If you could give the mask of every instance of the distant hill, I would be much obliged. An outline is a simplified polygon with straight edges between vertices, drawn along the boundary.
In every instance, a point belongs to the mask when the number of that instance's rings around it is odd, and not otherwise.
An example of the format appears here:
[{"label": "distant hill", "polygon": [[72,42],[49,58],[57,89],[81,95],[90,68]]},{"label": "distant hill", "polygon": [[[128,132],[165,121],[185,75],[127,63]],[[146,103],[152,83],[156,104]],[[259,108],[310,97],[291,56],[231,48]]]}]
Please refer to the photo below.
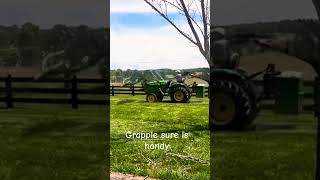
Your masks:
[{"label": "distant hill", "polygon": [[277,22],[262,22],[246,24],[237,24],[223,27],[227,29],[228,33],[254,33],[258,34],[273,33],[297,33],[312,32],[316,34],[320,34],[320,22],[316,20],[312,19],[299,19],[295,20],[284,20]]},{"label": "distant hill", "polygon": [[[299,19],[295,20],[284,20],[277,22],[264,22],[245,24],[239,24],[227,26],[224,27],[227,31],[230,36],[237,34],[257,34],[255,35],[264,34],[269,34],[274,33],[286,35],[292,33],[302,33],[311,32],[320,37],[320,23],[318,20],[308,19]],[[249,56],[241,57],[241,67],[245,69],[250,73],[259,72],[257,71],[261,70],[266,67],[268,63],[272,63],[276,64],[276,68],[281,71],[298,71],[303,73],[303,78],[309,80],[313,80],[316,74],[311,66],[301,60],[286,55],[281,53],[275,52],[266,52],[259,54],[254,54]]]},{"label": "distant hill", "polygon": [[306,80],[314,80],[316,74],[312,67],[308,64],[298,59],[281,53],[275,52],[264,52],[266,53],[256,54],[252,55],[243,57],[241,59],[241,67],[245,69],[249,73],[254,73],[259,71],[262,70],[267,67],[267,64],[272,63],[276,64],[276,69],[282,71],[295,71],[302,72],[303,74],[303,78]]}]

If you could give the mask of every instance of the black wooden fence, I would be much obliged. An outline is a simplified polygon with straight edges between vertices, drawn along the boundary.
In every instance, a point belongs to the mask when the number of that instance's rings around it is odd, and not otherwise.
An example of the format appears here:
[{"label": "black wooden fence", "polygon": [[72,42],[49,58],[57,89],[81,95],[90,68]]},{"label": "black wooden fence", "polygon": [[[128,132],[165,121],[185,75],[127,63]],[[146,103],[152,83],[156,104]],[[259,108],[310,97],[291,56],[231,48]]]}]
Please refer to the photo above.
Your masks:
[{"label": "black wooden fence", "polygon": [[[108,84],[106,79],[80,79],[75,76],[69,80],[63,79],[43,79],[37,80],[33,78],[19,77],[11,77],[11,74],[6,77],[0,77],[0,83],[4,83],[4,86],[0,86],[0,102],[4,102],[7,108],[13,108],[15,103],[33,103],[56,104],[70,104],[73,109],[79,108],[79,104],[88,105],[106,105],[110,102],[107,97],[108,91]],[[30,86],[22,87],[15,87],[15,83],[41,84],[54,83],[60,83],[64,85],[64,87],[55,88],[51,87],[48,87],[50,85],[45,85],[46,87],[34,87]],[[18,97],[15,97],[15,95],[20,93],[37,95],[38,94],[48,94],[47,98]],[[94,99],[83,99],[79,98],[79,94],[90,95],[100,95],[102,98]],[[96,88],[79,88],[79,84],[97,84]],[[70,98],[59,98],[49,97],[50,95],[49,94],[65,95],[69,95]]]},{"label": "black wooden fence", "polygon": [[[145,93],[142,86],[133,86],[129,87],[125,86],[112,86],[111,84],[110,89],[110,94],[111,96],[120,95],[128,95],[132,96],[139,95],[145,95]],[[303,84],[304,89],[303,100],[303,110],[313,110],[313,98],[314,96],[313,91],[314,81],[304,81]],[[275,107],[275,101],[274,97],[271,97],[262,101],[261,107],[264,109],[274,109]],[[262,86],[263,85],[263,81],[255,81],[255,84]],[[206,87],[205,92],[205,96],[208,96],[208,87]],[[195,92],[191,95],[195,96]]]},{"label": "black wooden fence", "polygon": [[[110,95],[114,96],[115,95],[121,95],[119,94],[126,95],[133,95],[131,96],[140,95],[145,95],[145,94],[144,90],[142,86],[115,86],[111,85],[110,88]],[[305,81],[303,84],[305,88],[312,88],[313,91],[313,88],[314,82],[312,81]],[[304,93],[304,98],[313,98],[313,92],[311,91]],[[263,85],[263,81],[256,81],[254,82],[258,85]],[[208,87],[205,87],[205,95],[208,96]],[[195,95],[194,93],[193,95]]]},{"label": "black wooden fence", "polygon": [[[144,90],[142,86],[133,86],[129,87],[125,86],[112,86],[111,84],[110,89],[110,94],[111,96],[120,95],[129,95],[133,96],[138,95],[145,95],[145,94]],[[205,96],[208,96],[208,89],[209,88],[205,87]],[[195,93],[191,94],[194,96],[195,96]]]}]

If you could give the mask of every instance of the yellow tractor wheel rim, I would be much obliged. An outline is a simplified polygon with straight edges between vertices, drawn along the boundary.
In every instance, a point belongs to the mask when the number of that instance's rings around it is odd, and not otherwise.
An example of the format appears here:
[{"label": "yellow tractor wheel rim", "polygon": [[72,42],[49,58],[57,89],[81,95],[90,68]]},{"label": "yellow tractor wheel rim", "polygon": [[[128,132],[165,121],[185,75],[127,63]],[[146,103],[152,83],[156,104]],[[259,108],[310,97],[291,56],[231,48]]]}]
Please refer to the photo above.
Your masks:
[{"label": "yellow tractor wheel rim", "polygon": [[179,101],[177,102],[183,101],[185,95],[184,94],[181,90],[179,90],[174,93],[174,97],[175,101]]},{"label": "yellow tractor wheel rim", "polygon": [[211,116],[214,124],[219,125],[225,125],[232,121],[234,119],[236,112],[236,106],[232,97],[228,96],[224,94],[215,94],[212,100],[211,107]]},{"label": "yellow tractor wheel rim", "polygon": [[148,95],[147,98],[148,102],[156,102],[156,99],[154,95]]}]

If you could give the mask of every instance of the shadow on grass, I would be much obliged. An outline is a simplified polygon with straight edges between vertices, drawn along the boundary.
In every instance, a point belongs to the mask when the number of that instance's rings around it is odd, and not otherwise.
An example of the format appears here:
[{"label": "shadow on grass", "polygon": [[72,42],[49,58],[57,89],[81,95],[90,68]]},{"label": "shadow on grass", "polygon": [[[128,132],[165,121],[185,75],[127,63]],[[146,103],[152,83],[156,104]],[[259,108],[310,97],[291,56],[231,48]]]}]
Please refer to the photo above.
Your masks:
[{"label": "shadow on grass", "polygon": [[117,105],[121,105],[131,103],[133,103],[137,101],[133,99],[123,99],[125,100],[121,100],[116,103]]}]

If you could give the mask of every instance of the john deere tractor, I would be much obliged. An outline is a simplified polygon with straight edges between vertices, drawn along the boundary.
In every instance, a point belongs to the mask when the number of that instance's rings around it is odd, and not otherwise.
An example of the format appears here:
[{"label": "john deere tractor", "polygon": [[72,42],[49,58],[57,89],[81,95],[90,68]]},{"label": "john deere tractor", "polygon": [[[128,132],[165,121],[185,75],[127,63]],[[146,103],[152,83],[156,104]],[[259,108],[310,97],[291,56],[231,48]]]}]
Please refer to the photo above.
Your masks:
[{"label": "john deere tractor", "polygon": [[[211,128],[216,130],[229,129],[236,129],[241,130],[254,127],[252,123],[256,117],[260,109],[260,101],[265,98],[276,95],[275,81],[275,77],[281,73],[275,70],[275,64],[270,64],[264,69],[256,73],[249,75],[244,71],[240,69],[233,69],[217,68],[212,70],[211,72],[210,105],[210,118]],[[259,85],[254,83],[253,79],[259,75],[263,75],[263,84]]]},{"label": "john deere tractor", "polygon": [[195,84],[191,85],[188,86],[188,85],[184,83],[184,77],[183,79],[181,75],[180,77],[182,78],[176,81],[168,80],[164,80],[160,74],[157,71],[153,70],[147,70],[146,72],[150,73],[152,76],[153,81],[147,80],[145,79],[145,75],[138,75],[130,79],[130,78],[126,79],[124,82],[124,86],[126,86],[130,85],[131,87],[138,83],[141,83],[144,90],[146,94],[146,100],[149,102],[160,102],[162,101],[164,96],[167,95],[170,97],[172,102],[179,103],[186,103],[190,101],[192,90],[192,86],[196,85]]},{"label": "john deere tractor", "polygon": [[[253,122],[259,111],[259,105],[261,100],[268,96],[275,95],[276,91],[274,82],[276,76],[280,74],[280,72],[276,71],[274,64],[269,64],[265,69],[250,75],[245,71],[239,67],[240,61],[240,56],[238,53],[231,50],[229,42],[225,39],[223,29],[219,29],[217,28],[214,33],[216,34],[217,40],[213,42],[212,50],[213,52],[215,60],[216,66],[211,68],[210,73],[210,111],[209,109],[210,126],[211,130],[237,129],[241,130],[254,128]],[[253,79],[259,75],[263,75],[263,85],[261,86],[254,83]]]},{"label": "john deere tractor", "polygon": [[176,82],[164,80],[155,80],[157,81],[152,81],[144,83],[143,86],[144,86],[144,90],[146,93],[146,100],[149,102],[160,102],[162,101],[165,94],[168,94],[170,97],[172,102],[179,103],[186,103],[190,101],[191,95],[191,91],[188,86],[183,83]]},{"label": "john deere tractor", "polygon": [[172,102],[179,103],[186,103],[190,101],[192,90],[185,84],[181,81],[182,82],[176,82],[169,80],[164,80],[159,73],[151,71],[150,71],[153,76],[156,80],[150,81],[146,81],[142,82],[143,87],[146,94],[146,100],[149,102],[161,102],[166,94],[170,96]]}]

